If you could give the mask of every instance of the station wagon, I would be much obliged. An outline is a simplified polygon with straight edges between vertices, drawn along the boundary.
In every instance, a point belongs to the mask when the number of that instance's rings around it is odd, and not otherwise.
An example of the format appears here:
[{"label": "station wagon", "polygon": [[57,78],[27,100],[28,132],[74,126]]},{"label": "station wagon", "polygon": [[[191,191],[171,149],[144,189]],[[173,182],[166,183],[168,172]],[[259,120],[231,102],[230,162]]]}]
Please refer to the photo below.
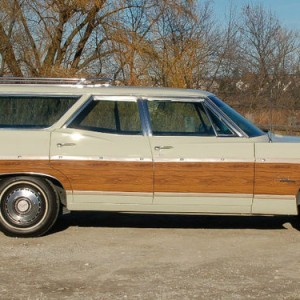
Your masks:
[{"label": "station wagon", "polygon": [[1,78],[0,86],[0,227],[6,235],[27,237],[43,235],[52,227],[63,208],[72,211],[99,211],[171,213],[297,215],[300,202],[300,138],[274,135],[262,131],[211,93],[198,90],[159,88],[123,87],[112,86],[103,81],[83,79],[39,79]]}]

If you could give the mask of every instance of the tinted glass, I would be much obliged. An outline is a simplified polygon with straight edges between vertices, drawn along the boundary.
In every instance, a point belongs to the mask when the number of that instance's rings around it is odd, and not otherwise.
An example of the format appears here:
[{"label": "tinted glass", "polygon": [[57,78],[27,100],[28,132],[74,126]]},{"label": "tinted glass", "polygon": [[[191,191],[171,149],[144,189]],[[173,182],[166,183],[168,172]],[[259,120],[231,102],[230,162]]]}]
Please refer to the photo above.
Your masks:
[{"label": "tinted glass", "polygon": [[206,106],[206,110],[208,114],[209,115],[216,133],[219,136],[233,136],[235,135],[223,121],[220,117],[213,112],[207,107]]},{"label": "tinted glass", "polygon": [[64,113],[76,102],[79,97],[41,97],[27,96],[29,97],[17,96],[11,96],[7,97],[0,97],[0,128],[45,128],[49,127],[59,120]]},{"label": "tinted glass", "polygon": [[136,102],[110,101],[92,101],[73,121],[68,127],[75,128],[85,130],[108,133],[121,134],[140,134],[142,133],[138,107]]},{"label": "tinted glass", "polygon": [[237,126],[241,129],[250,137],[254,137],[263,135],[267,134],[258,128],[248,120],[242,116],[229,106],[216,97],[210,95],[209,99],[211,99],[217,107],[218,106]]},{"label": "tinted glass", "polygon": [[190,135],[211,136],[215,135],[211,122],[206,113],[201,103],[180,102],[162,101],[149,101],[148,104],[152,128],[152,135]]}]

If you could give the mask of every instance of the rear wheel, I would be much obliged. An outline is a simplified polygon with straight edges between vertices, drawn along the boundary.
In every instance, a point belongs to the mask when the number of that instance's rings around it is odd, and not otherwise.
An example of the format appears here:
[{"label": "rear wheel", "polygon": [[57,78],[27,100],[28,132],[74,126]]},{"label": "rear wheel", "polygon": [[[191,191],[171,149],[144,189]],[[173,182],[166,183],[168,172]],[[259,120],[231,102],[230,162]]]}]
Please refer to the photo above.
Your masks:
[{"label": "rear wheel", "polygon": [[0,185],[0,225],[4,233],[11,236],[26,237],[40,236],[46,233],[52,226],[56,220],[59,212],[59,203],[57,195],[53,187],[45,180],[32,177],[16,177],[3,180]]}]

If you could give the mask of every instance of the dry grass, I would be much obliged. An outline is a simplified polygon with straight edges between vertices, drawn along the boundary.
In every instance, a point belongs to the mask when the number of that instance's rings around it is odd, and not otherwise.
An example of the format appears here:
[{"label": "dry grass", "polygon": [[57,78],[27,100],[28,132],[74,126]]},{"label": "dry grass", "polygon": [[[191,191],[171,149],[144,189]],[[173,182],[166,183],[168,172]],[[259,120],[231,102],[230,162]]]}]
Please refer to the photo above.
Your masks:
[{"label": "dry grass", "polygon": [[262,128],[270,130],[272,127],[272,131],[279,133],[285,134],[300,135],[300,110],[295,110],[287,108],[286,109],[280,108],[273,108],[272,110],[264,108],[252,110],[252,111],[245,109],[240,109],[239,107],[238,111],[248,119],[250,120],[258,126]]}]

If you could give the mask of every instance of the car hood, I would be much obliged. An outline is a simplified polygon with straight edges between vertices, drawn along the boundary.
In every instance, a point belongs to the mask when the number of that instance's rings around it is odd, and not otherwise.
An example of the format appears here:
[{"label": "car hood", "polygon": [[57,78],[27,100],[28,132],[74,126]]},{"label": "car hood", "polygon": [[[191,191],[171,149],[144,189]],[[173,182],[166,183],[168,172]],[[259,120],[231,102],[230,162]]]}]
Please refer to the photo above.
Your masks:
[{"label": "car hood", "polygon": [[272,143],[300,143],[300,136],[286,136],[270,133],[269,132],[269,136]]}]

